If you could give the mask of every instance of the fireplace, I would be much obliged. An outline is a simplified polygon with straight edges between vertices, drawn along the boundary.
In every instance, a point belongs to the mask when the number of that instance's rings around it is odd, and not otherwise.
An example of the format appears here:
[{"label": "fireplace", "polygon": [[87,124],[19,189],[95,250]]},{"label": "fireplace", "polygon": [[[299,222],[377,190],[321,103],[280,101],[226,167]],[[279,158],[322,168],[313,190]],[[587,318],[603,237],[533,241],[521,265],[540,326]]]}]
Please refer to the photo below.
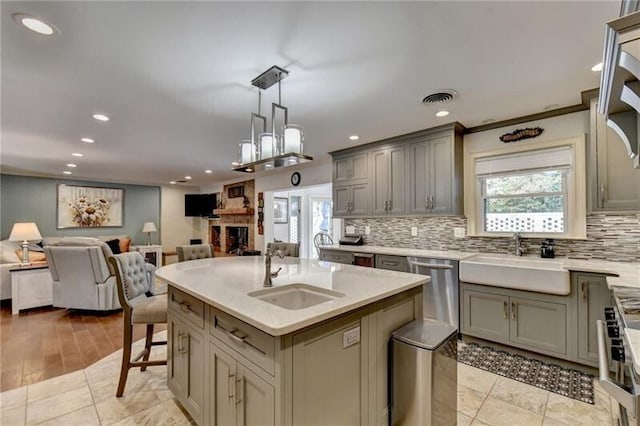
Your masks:
[{"label": "fireplace", "polygon": [[249,234],[249,228],[246,226],[225,226],[225,253],[234,254],[240,254],[240,252],[248,248]]},{"label": "fireplace", "polygon": [[215,226],[215,225],[211,227],[211,233],[210,240],[214,247],[214,252],[220,252],[221,250],[221,227],[219,226]]}]

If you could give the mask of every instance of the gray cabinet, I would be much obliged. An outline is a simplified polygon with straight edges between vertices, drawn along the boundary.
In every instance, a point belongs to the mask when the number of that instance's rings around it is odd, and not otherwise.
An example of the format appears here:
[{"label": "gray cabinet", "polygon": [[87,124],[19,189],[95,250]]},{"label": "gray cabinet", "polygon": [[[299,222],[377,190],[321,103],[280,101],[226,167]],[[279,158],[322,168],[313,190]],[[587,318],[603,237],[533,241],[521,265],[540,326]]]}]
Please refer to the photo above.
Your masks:
[{"label": "gray cabinet", "polygon": [[333,191],[333,213],[334,217],[339,217],[363,215],[368,214],[369,196],[368,184],[364,183],[363,184],[340,186],[334,186]]},{"label": "gray cabinet", "polygon": [[262,425],[266,426],[275,425],[275,391],[272,385],[243,364],[237,361],[221,347],[211,342],[209,353],[209,375],[210,385],[209,423],[217,425]]},{"label": "gray cabinet", "polygon": [[354,255],[351,253],[337,250],[333,250],[320,248],[319,259],[323,261],[327,261],[331,262],[347,264],[353,264],[354,260]]},{"label": "gray cabinet", "polygon": [[372,214],[405,214],[406,188],[406,181],[407,177],[406,168],[406,149],[404,145],[397,146],[375,150],[370,153],[371,161],[371,179],[372,185],[371,192],[372,200],[371,204],[372,210]]},{"label": "gray cabinet", "polygon": [[375,255],[375,267],[381,269],[393,270],[403,272],[409,272],[409,268],[407,258],[403,256],[381,255]]},{"label": "gray cabinet", "polygon": [[[634,168],[633,160],[629,158],[626,148],[617,133],[606,125],[604,115],[597,113],[597,99],[591,99],[591,130],[589,145],[588,178],[591,211],[640,211],[640,169]],[[633,111],[627,114],[635,114]],[[635,115],[630,118],[635,119]]]},{"label": "gray cabinet", "polygon": [[566,357],[567,351],[568,314],[571,310],[570,302],[560,297],[510,290],[494,287],[479,286],[464,283],[462,287],[462,333],[489,340],[551,355]]},{"label": "gray cabinet", "polygon": [[604,308],[612,305],[611,293],[607,286],[605,276],[596,274],[581,273],[577,273],[572,276],[576,284],[578,301],[577,305],[578,311],[578,357],[583,360],[592,365],[597,365],[598,359],[598,350],[596,321],[600,320],[604,321]]},{"label": "gray cabinet", "polygon": [[410,190],[409,201],[409,213],[430,214],[441,214],[462,213],[462,207],[461,144],[455,140],[452,134],[423,141],[412,143],[409,148],[410,152],[409,183]]},{"label": "gray cabinet", "polygon": [[357,152],[359,153],[341,156],[335,159],[333,165],[333,181],[334,185],[346,185],[364,182],[366,182],[368,178],[368,152]]},{"label": "gray cabinet", "polygon": [[173,316],[168,322],[168,386],[192,418],[200,425],[203,421],[204,397],[204,370],[205,348],[203,334],[194,327]]}]

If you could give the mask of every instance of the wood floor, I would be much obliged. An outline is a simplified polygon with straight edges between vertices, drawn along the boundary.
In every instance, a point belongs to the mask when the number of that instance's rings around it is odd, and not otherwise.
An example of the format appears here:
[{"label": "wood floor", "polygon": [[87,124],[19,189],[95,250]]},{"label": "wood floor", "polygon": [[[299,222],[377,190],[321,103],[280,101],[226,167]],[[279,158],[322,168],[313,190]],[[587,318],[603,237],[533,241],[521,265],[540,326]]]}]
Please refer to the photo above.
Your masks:
[{"label": "wood floor", "polygon": [[[68,310],[49,307],[26,310],[17,315],[11,315],[10,301],[0,303],[0,391],[8,390],[88,367],[91,364],[122,347],[123,335],[122,311],[102,312]],[[134,341],[145,336],[145,325],[134,326]],[[156,325],[156,332],[166,329],[166,325]]]}]

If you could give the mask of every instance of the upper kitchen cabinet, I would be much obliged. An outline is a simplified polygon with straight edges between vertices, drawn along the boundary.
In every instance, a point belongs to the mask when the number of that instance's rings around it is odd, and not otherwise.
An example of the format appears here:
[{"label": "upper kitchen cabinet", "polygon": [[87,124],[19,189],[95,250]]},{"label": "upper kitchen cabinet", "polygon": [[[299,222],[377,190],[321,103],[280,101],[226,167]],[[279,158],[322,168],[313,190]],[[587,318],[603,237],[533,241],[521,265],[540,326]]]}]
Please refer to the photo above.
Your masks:
[{"label": "upper kitchen cabinet", "polygon": [[422,141],[411,143],[409,149],[410,166],[409,171],[410,175],[409,180],[410,193],[409,198],[409,214],[461,214],[463,210],[462,165],[462,135],[453,131],[448,133],[431,136]]},{"label": "upper kitchen cabinet", "polygon": [[358,153],[335,157],[333,164],[333,185],[347,185],[367,182],[369,170],[368,169],[368,152],[360,152]]},{"label": "upper kitchen cabinet", "polygon": [[[616,131],[607,125],[605,115],[598,113],[598,99],[592,99],[590,114],[591,131],[589,149],[588,178],[590,202],[590,210],[594,212],[605,211],[623,211],[640,210],[640,169],[633,168],[633,160],[629,158],[627,150]],[[619,120],[635,121],[635,111],[620,112]]]},{"label": "upper kitchen cabinet", "polygon": [[[463,126],[456,122],[450,124],[331,153],[333,157],[334,217],[392,215],[440,215],[463,214],[463,193],[462,168],[463,164],[462,143]],[[369,203],[364,201],[365,192]]]},{"label": "upper kitchen cabinet", "polygon": [[400,145],[371,151],[370,155],[371,159],[371,176],[372,188],[371,192],[372,200],[372,214],[396,214],[394,215],[404,214],[406,209],[406,149],[404,145]]}]

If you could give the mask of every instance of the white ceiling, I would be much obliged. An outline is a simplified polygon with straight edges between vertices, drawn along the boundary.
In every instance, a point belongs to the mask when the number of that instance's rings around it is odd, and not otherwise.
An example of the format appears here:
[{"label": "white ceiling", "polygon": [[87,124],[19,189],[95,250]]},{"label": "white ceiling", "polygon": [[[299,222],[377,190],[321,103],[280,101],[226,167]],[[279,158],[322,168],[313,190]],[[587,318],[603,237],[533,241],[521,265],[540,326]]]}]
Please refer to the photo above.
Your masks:
[{"label": "white ceiling", "polygon": [[[72,177],[84,179],[159,184],[190,174],[197,186],[243,176],[230,170],[230,163],[236,159],[237,142],[249,136],[249,114],[257,109],[257,91],[249,81],[273,64],[287,68],[291,75],[282,82],[283,102],[289,109],[290,121],[305,126],[305,151],[319,159],[330,151],[458,120],[468,127],[482,124],[487,119],[501,120],[542,111],[548,105],[568,106],[580,103],[580,92],[597,87],[600,77],[589,68],[601,60],[605,22],[618,16],[620,2],[332,2],[224,3],[184,2],[1,2],[1,78],[2,88],[1,163],[3,172],[61,177],[68,161],[79,164]],[[421,104],[423,96],[442,88],[455,88],[461,95],[449,105],[450,117],[435,118],[435,107]],[[20,12],[35,15],[58,27],[59,36],[42,37],[13,22],[11,15]],[[274,85],[263,97],[263,112],[268,110],[277,91]],[[91,119],[92,112],[104,112],[113,119],[106,124]],[[97,141],[92,146],[79,141],[85,135]],[[82,160],[70,157],[72,151],[84,153]],[[361,136],[360,142],[348,141],[349,134]]]}]

